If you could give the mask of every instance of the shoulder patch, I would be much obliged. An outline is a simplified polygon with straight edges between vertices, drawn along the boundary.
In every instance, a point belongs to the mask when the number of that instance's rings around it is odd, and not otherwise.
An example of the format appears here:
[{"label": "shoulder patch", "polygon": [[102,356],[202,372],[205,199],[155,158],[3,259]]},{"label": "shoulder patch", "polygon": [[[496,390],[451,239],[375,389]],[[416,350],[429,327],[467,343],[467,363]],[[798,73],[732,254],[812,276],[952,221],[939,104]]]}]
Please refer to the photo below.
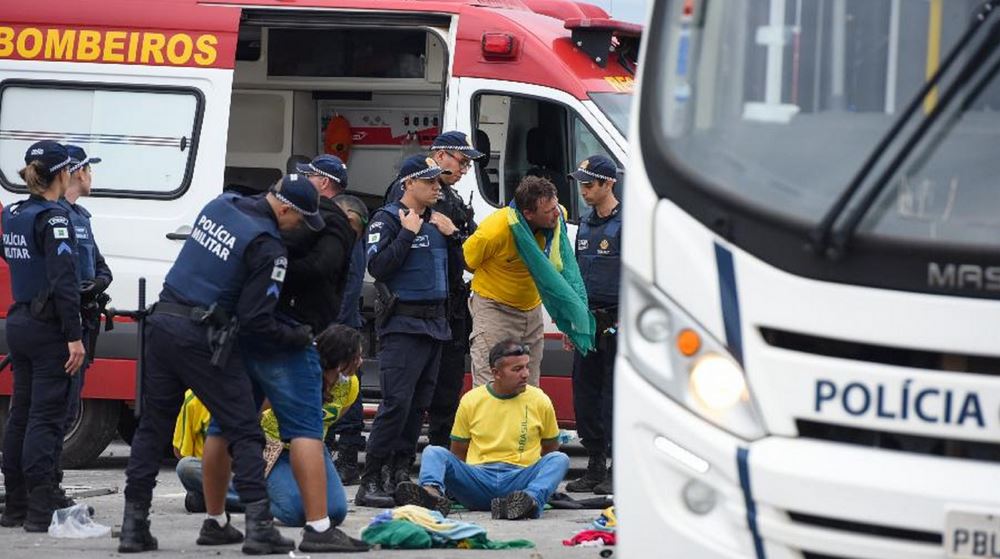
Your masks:
[{"label": "shoulder patch", "polygon": [[69,239],[68,227],[53,227],[52,232],[53,230],[53,237],[56,239]]},{"label": "shoulder patch", "polygon": [[378,243],[380,241],[381,235],[380,233],[370,233],[368,236],[368,244]]},{"label": "shoulder patch", "polygon": [[287,270],[287,257],[280,257],[275,259],[270,278],[276,282],[283,282],[285,278]]},{"label": "shoulder patch", "polygon": [[369,226],[369,230],[372,231],[378,230],[382,228],[384,226],[384,222],[380,221],[373,221]]},{"label": "shoulder patch", "polygon": [[49,218],[47,223],[51,226],[65,226],[69,224],[69,219],[65,216],[60,215],[56,215]]}]

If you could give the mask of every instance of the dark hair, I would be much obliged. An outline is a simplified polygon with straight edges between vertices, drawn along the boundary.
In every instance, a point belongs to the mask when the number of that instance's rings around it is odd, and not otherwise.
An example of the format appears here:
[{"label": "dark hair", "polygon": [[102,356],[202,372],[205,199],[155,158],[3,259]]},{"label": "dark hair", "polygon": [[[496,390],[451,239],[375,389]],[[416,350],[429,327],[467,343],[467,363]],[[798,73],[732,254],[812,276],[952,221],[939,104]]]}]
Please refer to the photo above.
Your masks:
[{"label": "dark hair", "polygon": [[557,197],[557,190],[553,183],[548,179],[529,175],[523,178],[516,189],[514,195],[514,199],[517,206],[521,211],[536,211],[539,201]]},{"label": "dark hair", "polygon": [[513,339],[506,339],[493,346],[489,354],[489,364],[491,368],[495,368],[499,361],[505,357],[516,356],[530,355],[530,346]]},{"label": "dark hair", "polygon": [[320,358],[321,367],[325,370],[334,369],[346,362],[357,358],[359,353],[362,339],[360,333],[353,328],[339,324],[333,324],[320,333],[315,341]]},{"label": "dark hair", "polygon": [[[29,163],[22,169],[18,173],[25,182],[29,193],[41,196],[48,190],[58,173],[49,173],[42,162],[36,160]],[[63,168],[68,170],[68,167]]]}]

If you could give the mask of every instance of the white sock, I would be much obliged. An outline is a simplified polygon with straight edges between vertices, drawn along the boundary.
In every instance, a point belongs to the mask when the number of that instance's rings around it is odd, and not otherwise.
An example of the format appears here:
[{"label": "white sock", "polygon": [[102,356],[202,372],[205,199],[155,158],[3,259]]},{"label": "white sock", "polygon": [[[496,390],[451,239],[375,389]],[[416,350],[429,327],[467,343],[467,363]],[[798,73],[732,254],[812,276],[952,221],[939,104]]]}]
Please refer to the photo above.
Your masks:
[{"label": "white sock", "polygon": [[321,519],[313,521],[308,521],[307,525],[313,528],[317,532],[324,532],[330,528],[331,524],[329,517],[325,517]]},{"label": "white sock", "polygon": [[224,527],[227,523],[227,519],[224,513],[219,515],[214,515],[208,514],[206,518],[216,521],[220,527]]}]

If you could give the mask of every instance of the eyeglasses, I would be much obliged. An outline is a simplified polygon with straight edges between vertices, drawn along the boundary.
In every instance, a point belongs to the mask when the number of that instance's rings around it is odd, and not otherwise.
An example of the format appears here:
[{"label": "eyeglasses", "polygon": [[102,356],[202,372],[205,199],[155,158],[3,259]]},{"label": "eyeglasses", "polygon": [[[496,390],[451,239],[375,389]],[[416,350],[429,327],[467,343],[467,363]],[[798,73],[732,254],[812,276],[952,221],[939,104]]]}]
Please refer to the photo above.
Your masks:
[{"label": "eyeglasses", "polygon": [[461,158],[448,151],[444,151],[447,155],[459,163],[460,170],[467,170],[471,167],[472,160],[467,158]]},{"label": "eyeglasses", "polygon": [[490,366],[495,367],[498,362],[505,357],[530,355],[530,346],[526,344],[511,344],[504,349],[498,354],[494,355],[490,355],[491,359]]}]

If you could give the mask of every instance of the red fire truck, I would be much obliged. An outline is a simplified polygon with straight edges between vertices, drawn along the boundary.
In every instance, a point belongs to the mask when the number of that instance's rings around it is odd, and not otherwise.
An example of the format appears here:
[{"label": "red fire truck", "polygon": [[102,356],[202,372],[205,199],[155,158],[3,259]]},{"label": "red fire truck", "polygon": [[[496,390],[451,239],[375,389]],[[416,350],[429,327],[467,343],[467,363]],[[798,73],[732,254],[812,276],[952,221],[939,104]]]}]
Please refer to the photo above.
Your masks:
[{"label": "red fire truck", "polygon": [[[564,178],[580,158],[603,152],[623,165],[626,151],[625,133],[641,28],[612,19],[600,7],[564,0],[149,0],[106,0],[85,8],[68,0],[3,3],[0,12],[0,202],[8,204],[26,195],[17,173],[26,146],[41,138],[73,143],[104,159],[96,170],[93,195],[83,202],[92,213],[95,236],[116,277],[110,293],[117,308],[136,308],[138,277],[147,278],[152,302],[199,209],[229,184],[260,191],[281,176],[289,160],[329,152],[349,153],[350,191],[376,209],[403,156],[426,149],[439,130],[465,130],[490,157],[457,185],[480,219],[509,201],[518,182],[525,174],[541,174],[554,180],[572,223],[584,208],[572,182]],[[97,456],[119,431],[128,441],[135,425],[131,409],[135,396],[136,324],[121,320],[111,332],[102,332],[84,390],[80,417],[68,434],[63,459],[68,467],[83,465]],[[571,359],[553,325],[548,324],[542,386],[553,398],[561,422],[572,426]],[[7,410],[11,384],[10,371],[0,374],[0,410]],[[377,374],[365,375],[365,397],[377,396]],[[0,310],[8,307],[9,288],[0,286]],[[6,268],[0,271],[0,283],[7,284]],[[369,330],[370,350],[378,342]]]}]

